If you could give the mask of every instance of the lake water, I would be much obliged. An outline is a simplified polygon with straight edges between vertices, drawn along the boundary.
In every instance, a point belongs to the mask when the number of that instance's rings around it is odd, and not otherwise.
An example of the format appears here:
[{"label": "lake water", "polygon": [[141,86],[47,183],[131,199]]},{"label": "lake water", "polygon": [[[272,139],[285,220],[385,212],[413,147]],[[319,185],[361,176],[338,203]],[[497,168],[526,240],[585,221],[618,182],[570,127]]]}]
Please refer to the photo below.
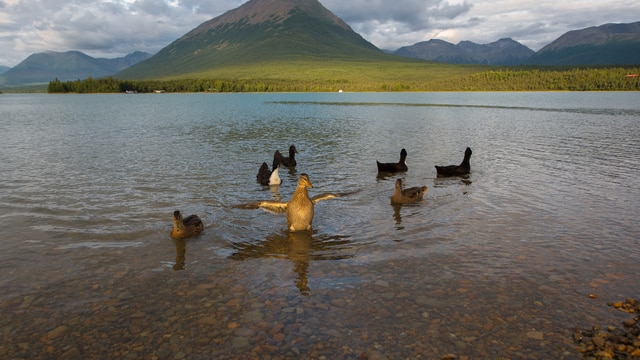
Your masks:
[{"label": "lake water", "polygon": [[[461,359],[579,359],[571,337],[576,328],[619,324],[625,317],[606,303],[640,296],[640,95],[636,92],[608,93],[391,93],[65,95],[0,95],[0,220],[1,358],[281,359],[286,358],[353,359],[437,359],[451,353]],[[318,203],[311,233],[288,233],[285,216],[233,207],[254,200],[291,197],[298,175],[306,172],[314,185],[309,194],[358,191],[352,195]],[[273,189],[256,184],[255,176],[262,161],[270,164],[276,148],[285,154],[290,143],[298,148],[296,170],[281,171],[282,185]],[[170,238],[173,210],[199,215],[205,223],[205,234],[181,243]],[[409,186],[429,186],[424,202],[398,207],[389,203],[398,176]],[[469,178],[437,178],[434,165],[459,164],[467,146],[473,149]],[[378,177],[375,161],[397,162],[401,148],[408,150],[408,173]]]}]

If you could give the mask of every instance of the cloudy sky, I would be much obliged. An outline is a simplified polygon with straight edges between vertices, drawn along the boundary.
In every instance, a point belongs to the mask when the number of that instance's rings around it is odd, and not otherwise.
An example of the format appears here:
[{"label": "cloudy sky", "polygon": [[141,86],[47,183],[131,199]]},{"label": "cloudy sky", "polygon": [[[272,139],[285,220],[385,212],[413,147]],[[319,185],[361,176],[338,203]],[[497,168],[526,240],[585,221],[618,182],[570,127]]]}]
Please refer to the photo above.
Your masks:
[{"label": "cloudy sky", "polygon": [[[508,36],[536,51],[567,31],[610,23],[627,23],[640,21],[640,1],[636,0],[344,0],[319,0],[322,4],[349,24],[355,31],[380,48],[394,50],[400,47],[431,39],[440,39],[454,43],[465,40],[481,43],[489,43]],[[95,57],[120,57],[137,50],[154,53],[205,21],[243,4],[247,0],[0,0],[0,65],[14,66],[30,55],[37,52],[78,50]]]}]

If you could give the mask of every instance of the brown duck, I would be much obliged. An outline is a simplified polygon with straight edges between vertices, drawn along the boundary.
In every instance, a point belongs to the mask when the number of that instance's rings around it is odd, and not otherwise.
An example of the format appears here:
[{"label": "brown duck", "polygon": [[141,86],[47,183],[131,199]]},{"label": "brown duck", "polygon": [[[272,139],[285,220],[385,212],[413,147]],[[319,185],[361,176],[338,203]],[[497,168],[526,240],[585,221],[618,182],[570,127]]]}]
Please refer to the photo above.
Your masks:
[{"label": "brown duck", "polygon": [[403,189],[403,183],[402,179],[397,179],[396,181],[394,193],[391,197],[391,202],[396,204],[400,204],[413,203],[422,200],[424,195],[428,190],[427,186],[414,187]]},{"label": "brown duck", "polygon": [[308,188],[313,188],[308,175],[304,173],[299,176],[297,186],[291,198],[288,202],[269,200],[259,201],[236,207],[247,209],[255,209],[260,208],[275,213],[279,213],[286,212],[288,227],[290,231],[306,231],[311,230],[314,213],[314,206],[317,202],[342,196],[353,193],[324,193],[310,198],[308,192]]},{"label": "brown duck", "polygon": [[189,237],[198,235],[202,233],[204,229],[203,223],[200,218],[196,215],[191,215],[185,218],[184,219],[180,211],[176,210],[173,215],[174,226],[171,232],[171,237],[175,239],[181,239]]}]

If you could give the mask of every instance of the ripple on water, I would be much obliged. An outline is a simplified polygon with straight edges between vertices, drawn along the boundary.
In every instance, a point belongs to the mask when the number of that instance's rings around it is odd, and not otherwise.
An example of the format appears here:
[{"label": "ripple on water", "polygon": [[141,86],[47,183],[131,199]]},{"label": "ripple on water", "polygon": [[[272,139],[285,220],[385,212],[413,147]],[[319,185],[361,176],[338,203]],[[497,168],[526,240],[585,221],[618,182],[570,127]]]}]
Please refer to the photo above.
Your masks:
[{"label": "ripple on water", "polygon": [[[338,357],[379,354],[392,358],[432,357],[448,353],[474,358],[560,358],[573,350],[562,330],[586,320],[596,323],[610,316],[596,302],[636,289],[638,174],[640,140],[636,104],[627,94],[426,93],[422,94],[214,94],[136,97],[100,96],[39,97],[10,117],[0,117],[0,174],[0,220],[3,225],[0,305],[9,342],[3,349],[23,358],[60,355],[72,343],[103,357],[169,357],[181,339],[193,339],[188,357],[238,354],[233,344],[269,357]],[[285,216],[236,208],[232,205],[263,199],[290,199],[301,172],[308,173],[314,186],[310,193],[358,191],[352,195],[317,204],[313,233],[288,233]],[[297,169],[282,172],[283,185],[274,190],[254,183],[259,164],[270,161],[276,148],[283,152],[292,143],[299,149]],[[169,238],[174,209],[201,216],[205,224],[205,234],[180,243]],[[398,177],[409,186],[427,185],[430,189],[421,203],[393,207],[389,200]],[[437,179],[434,166],[459,163],[466,146],[473,148],[470,178]],[[404,146],[408,151],[409,172],[386,177],[376,174],[375,160],[393,161]],[[32,334],[48,333],[67,323],[75,324],[72,330],[53,331],[50,338],[34,342]],[[192,337],[195,325],[202,337]]]}]

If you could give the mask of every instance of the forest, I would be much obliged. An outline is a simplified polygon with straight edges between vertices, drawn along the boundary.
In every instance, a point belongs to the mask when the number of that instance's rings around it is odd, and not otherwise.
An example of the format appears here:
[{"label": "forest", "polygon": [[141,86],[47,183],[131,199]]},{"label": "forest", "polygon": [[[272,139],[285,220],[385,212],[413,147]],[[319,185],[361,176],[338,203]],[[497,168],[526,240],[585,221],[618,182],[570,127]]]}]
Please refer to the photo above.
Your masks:
[{"label": "forest", "polygon": [[156,92],[179,93],[214,92],[327,92],[342,91],[359,92],[434,91],[627,91],[640,90],[640,67],[580,68],[510,67],[458,74],[451,74],[447,77],[430,77],[426,74],[418,74],[413,78],[404,77],[394,80],[368,79],[363,77],[330,79],[277,79],[273,78],[255,79],[179,79],[157,80],[120,80],[110,77],[106,78],[69,81],[63,82],[57,79],[50,82],[47,88],[48,93],[151,93]]}]

